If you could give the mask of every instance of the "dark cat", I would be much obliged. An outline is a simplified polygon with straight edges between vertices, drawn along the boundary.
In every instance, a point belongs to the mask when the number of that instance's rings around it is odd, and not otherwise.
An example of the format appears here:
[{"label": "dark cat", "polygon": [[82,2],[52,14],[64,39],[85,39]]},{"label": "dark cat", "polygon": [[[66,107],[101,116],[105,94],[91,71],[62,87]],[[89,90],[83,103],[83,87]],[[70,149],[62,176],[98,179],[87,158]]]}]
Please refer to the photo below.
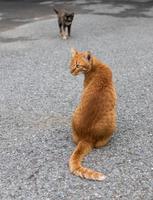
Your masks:
[{"label": "dark cat", "polygon": [[[74,13],[73,12],[69,12],[64,10],[58,10],[54,8],[54,10],[56,13],[58,17],[58,23],[60,31],[60,32],[61,37],[63,37],[63,39],[68,39],[66,38],[70,37],[71,33],[71,27],[74,16]],[[66,30],[67,28],[67,32],[66,34]]]}]

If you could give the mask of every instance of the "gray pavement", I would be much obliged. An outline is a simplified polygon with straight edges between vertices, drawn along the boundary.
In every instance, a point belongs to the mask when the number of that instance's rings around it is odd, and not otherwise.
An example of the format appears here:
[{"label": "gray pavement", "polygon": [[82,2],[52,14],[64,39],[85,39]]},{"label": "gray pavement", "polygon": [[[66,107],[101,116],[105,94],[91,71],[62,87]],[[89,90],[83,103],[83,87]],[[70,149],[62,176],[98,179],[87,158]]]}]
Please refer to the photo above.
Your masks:
[{"label": "gray pavement", "polygon": [[[55,16],[35,21],[0,32],[0,150],[0,200],[7,200],[79,200],[153,200],[153,194],[153,105],[153,12],[153,8],[148,6],[144,7],[134,14],[135,5],[129,4],[112,4],[106,3],[86,4],[82,5],[82,10],[88,10],[88,14],[79,14],[75,16],[72,31],[72,38],[66,41],[61,40],[57,34],[58,30],[57,23]],[[89,50],[104,62],[111,66],[113,73],[118,95],[118,131],[106,147],[93,150],[85,160],[85,165],[104,173],[108,177],[102,182],[96,182],[85,180],[70,174],[67,164],[69,157],[75,146],[71,139],[70,119],[73,111],[78,103],[82,86],[83,77],[72,77],[69,72],[70,47],[74,47],[80,50]]]}]

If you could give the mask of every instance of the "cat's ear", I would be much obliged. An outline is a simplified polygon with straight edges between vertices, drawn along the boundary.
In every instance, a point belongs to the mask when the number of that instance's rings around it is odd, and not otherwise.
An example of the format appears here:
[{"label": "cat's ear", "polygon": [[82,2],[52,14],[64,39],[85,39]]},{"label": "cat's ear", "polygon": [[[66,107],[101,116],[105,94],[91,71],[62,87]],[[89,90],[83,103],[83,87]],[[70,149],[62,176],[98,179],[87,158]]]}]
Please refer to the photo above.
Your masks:
[{"label": "cat's ear", "polygon": [[71,54],[73,58],[76,54],[77,52],[77,50],[73,48],[71,48],[71,49]]},{"label": "cat's ear", "polygon": [[89,62],[91,60],[92,56],[90,51],[86,51],[85,53],[85,57]]},{"label": "cat's ear", "polygon": [[59,12],[58,10],[54,8],[54,9],[55,12],[58,16]]}]

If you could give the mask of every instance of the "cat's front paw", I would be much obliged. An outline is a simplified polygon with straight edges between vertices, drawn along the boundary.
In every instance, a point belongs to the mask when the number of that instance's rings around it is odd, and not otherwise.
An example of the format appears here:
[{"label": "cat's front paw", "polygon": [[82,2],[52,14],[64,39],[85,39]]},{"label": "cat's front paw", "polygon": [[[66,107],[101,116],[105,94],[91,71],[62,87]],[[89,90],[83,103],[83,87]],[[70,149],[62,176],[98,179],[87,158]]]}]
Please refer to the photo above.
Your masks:
[{"label": "cat's front paw", "polygon": [[63,38],[65,40],[67,40],[68,39],[67,35],[64,35]]}]

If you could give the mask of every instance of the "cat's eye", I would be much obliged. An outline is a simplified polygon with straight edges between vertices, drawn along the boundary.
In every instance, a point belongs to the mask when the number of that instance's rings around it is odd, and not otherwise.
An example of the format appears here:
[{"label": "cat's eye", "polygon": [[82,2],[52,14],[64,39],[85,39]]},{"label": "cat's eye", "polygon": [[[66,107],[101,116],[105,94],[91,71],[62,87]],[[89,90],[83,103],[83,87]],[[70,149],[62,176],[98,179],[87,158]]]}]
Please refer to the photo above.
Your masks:
[{"label": "cat's eye", "polygon": [[76,64],[76,68],[79,68],[81,66],[78,64]]}]

